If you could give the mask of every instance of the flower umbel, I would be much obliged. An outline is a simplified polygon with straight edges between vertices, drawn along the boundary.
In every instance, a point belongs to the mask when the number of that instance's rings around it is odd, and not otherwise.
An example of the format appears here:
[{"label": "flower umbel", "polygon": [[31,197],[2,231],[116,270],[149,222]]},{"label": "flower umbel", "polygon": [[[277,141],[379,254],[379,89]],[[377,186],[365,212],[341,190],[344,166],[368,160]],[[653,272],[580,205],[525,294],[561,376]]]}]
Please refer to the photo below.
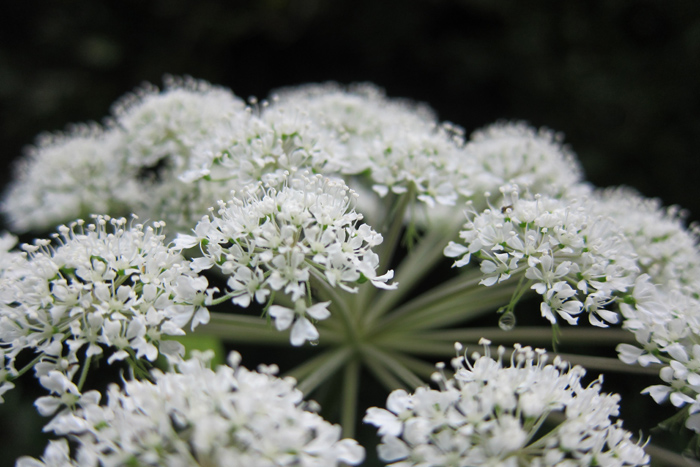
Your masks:
[{"label": "flower umbel", "polygon": [[[387,401],[387,409],[370,408],[363,420],[378,427],[382,440],[378,450],[381,459],[397,467],[430,465],[451,466],[468,466],[472,465],[514,467],[522,465],[553,466],[627,466],[648,465],[649,459],[641,445],[632,441],[631,436],[613,417],[617,416],[619,396],[600,393],[602,377],[585,387],[580,382],[586,371],[577,366],[572,367],[557,357],[548,365],[545,350],[516,346],[509,363],[504,361],[505,348],[499,346],[497,358],[491,357],[489,341],[485,341],[485,355],[472,354],[473,362],[462,356],[453,359],[454,377],[447,378],[438,364],[440,371],[432,377],[440,386],[439,390],[420,387],[412,394],[399,390],[392,392]],[[459,352],[462,348],[461,344],[455,344]]]},{"label": "flower umbel", "polygon": [[[18,169],[1,207],[14,231],[53,229],[55,224],[94,215],[59,228],[51,240],[40,239],[16,251],[12,234],[0,234],[0,400],[31,369],[48,393],[34,402],[40,414],[53,417],[44,428],[73,441],[50,443],[41,459],[20,458],[19,465],[248,465],[321,467],[362,462],[365,452],[353,440],[341,439],[338,426],[329,424],[302,401],[309,394],[322,401],[327,419],[342,423],[343,438],[352,438],[369,384],[381,385],[389,393],[386,409],[371,408],[364,419],[379,428],[381,458],[393,466],[643,466],[650,460],[617,419],[619,397],[602,393],[602,378],[583,384],[584,369],[660,375],[645,391],[658,403],[669,401],[678,425],[700,433],[700,255],[697,228],[683,225],[683,211],[625,189],[601,191],[586,183],[574,155],[560,134],[530,127],[525,122],[500,122],[468,134],[456,125],[439,120],[427,105],[387,97],[376,85],[312,84],[275,92],[267,100],[242,101],[228,89],[190,78],[167,78],[162,90],[148,84],[118,101],[105,123],[79,126],[64,133],[40,137]],[[243,345],[288,349],[278,354],[284,380],[272,366],[248,372],[233,353],[229,365],[214,368],[225,352]],[[457,356],[452,377],[441,364],[432,390],[424,384],[434,374],[434,362],[453,356],[454,341],[474,344],[482,335],[507,347],[519,342],[511,356],[501,346],[495,355]],[[97,391],[94,370],[101,359],[122,369],[122,384],[111,386],[107,398]],[[189,349],[205,347],[218,350],[210,369],[209,356],[184,360],[182,340]],[[557,350],[575,352],[549,362],[545,351],[532,348],[551,344]],[[163,222],[138,224],[120,217],[129,213]],[[661,464],[678,464],[676,454],[662,449]]]},{"label": "flower umbel", "polygon": [[195,235],[178,235],[175,246],[189,248],[199,245],[202,255],[192,262],[192,267],[197,271],[214,267],[228,277],[228,297],[237,305],[247,307],[254,301],[269,306],[275,293],[279,292],[288,296],[295,305],[296,312],[280,306],[270,307],[270,314],[276,321],[277,330],[286,330],[294,319],[291,341],[295,347],[318,337],[317,331],[306,315],[319,320],[327,318],[330,314],[319,304],[306,306],[304,300],[311,301],[309,289],[316,280],[355,294],[359,283],[369,280],[377,288],[392,289],[398,285],[387,283],[393,276],[393,271],[377,276],[378,259],[371,249],[382,242],[382,236],[365,224],[357,225],[363,218],[353,208],[355,193],[342,183],[332,181],[319,175],[298,174],[290,177],[281,189],[259,187],[219,206],[218,214],[203,218],[194,230]]},{"label": "flower umbel", "polygon": [[[276,366],[261,366],[258,371],[251,371],[240,365],[241,355],[231,352],[227,365],[221,365],[215,370],[209,368],[208,360],[213,356],[209,352],[178,363],[172,371],[165,373],[153,370],[153,381],[125,381],[123,389],[114,384],[108,390],[106,406],[90,405],[74,413],[59,415],[52,423],[57,434],[71,434],[77,445],[76,462],[61,465],[108,466],[137,464],[142,465],[193,466],[301,466],[332,467],[340,465],[357,465],[364,460],[364,449],[351,439],[341,439],[340,427],[329,423],[308,408],[293,379],[276,377]],[[44,457],[44,464],[29,458],[19,459],[18,466],[49,466],[52,459],[67,460],[65,446],[50,444]]]},{"label": "flower umbel", "polygon": [[0,284],[2,299],[0,306],[0,347],[4,350],[6,371],[15,376],[14,359],[23,350],[30,350],[39,356],[35,367],[38,376],[46,375],[53,370],[72,376],[79,367],[78,354],[84,352],[88,360],[82,368],[87,371],[91,357],[102,356],[104,347],[113,349],[109,361],[141,357],[153,362],[160,352],[177,353],[179,349],[176,341],[162,342],[162,336],[184,335],[183,326],[192,321],[192,329],[199,323],[208,322],[208,310],[202,306],[207,280],[193,273],[186,260],[175,250],[164,243],[162,222],[149,226],[98,215],[93,223],[85,224],[82,220],[60,228],[54,243],[47,240],[38,240],[32,245],[23,245],[28,258],[4,270]]}]

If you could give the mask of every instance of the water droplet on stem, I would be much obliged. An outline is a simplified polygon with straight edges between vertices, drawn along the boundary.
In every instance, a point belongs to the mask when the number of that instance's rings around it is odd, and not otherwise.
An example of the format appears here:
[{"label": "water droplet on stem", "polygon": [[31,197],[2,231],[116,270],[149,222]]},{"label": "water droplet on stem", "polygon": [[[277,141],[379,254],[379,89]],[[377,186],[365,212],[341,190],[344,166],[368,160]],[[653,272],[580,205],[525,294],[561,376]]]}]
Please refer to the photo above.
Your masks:
[{"label": "water droplet on stem", "polygon": [[510,331],[515,327],[516,323],[516,318],[514,312],[508,311],[501,316],[499,320],[498,324],[501,329],[505,331]]}]

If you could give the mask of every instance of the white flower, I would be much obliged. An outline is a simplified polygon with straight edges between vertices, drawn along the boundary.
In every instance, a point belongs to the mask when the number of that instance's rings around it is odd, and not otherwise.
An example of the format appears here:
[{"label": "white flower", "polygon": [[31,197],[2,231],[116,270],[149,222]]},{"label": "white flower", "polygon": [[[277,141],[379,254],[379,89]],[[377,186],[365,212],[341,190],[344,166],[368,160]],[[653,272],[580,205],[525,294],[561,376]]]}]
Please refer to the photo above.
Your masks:
[{"label": "white flower", "polygon": [[[487,340],[485,356],[475,354],[473,363],[461,357],[452,360],[456,375],[449,379],[439,372],[432,378],[440,384],[440,390],[419,387],[412,396],[401,390],[394,391],[386,402],[389,410],[370,408],[363,420],[378,427],[382,440],[378,448],[379,458],[397,467],[432,465],[481,465],[504,466],[533,465],[544,466],[589,466],[595,458],[600,465],[607,465],[600,459],[614,459],[619,466],[648,465],[649,459],[640,445],[632,442],[630,433],[622,429],[620,422],[611,420],[618,412],[619,396],[600,393],[601,379],[585,387],[580,383],[585,371],[580,367],[571,367],[557,357],[552,364],[546,364],[547,358],[545,351],[516,346],[508,367],[502,362],[505,349],[499,348],[497,360],[491,357]],[[539,433],[541,422],[554,412],[561,412],[564,420],[546,433]]]},{"label": "white flower", "polygon": [[[301,392],[294,387],[294,379],[278,379],[275,367],[261,367],[258,373],[239,366],[240,356],[234,353],[229,358],[229,366],[221,365],[215,371],[209,368],[207,361],[212,356],[196,354],[194,358],[179,363],[175,371],[167,373],[153,371],[154,382],[125,381],[123,389],[111,385],[106,406],[91,405],[74,413],[58,416],[55,424],[61,425],[61,418],[73,417],[78,421],[69,432],[76,445],[75,456],[80,465],[111,466],[136,462],[151,465],[206,465],[244,467],[255,465],[281,466],[286,465],[320,466],[357,465],[364,460],[364,449],[351,439],[340,439],[340,427],[328,423],[317,414],[305,410]],[[21,461],[28,467],[45,465],[26,458]],[[67,452],[61,444],[59,451],[56,455],[67,456]],[[46,453],[43,461],[49,465]]]},{"label": "white flower", "polygon": [[463,156],[461,130],[451,125],[439,125],[432,111],[426,106],[405,100],[387,98],[382,90],[372,85],[366,84],[344,87],[334,83],[326,83],[276,91],[268,112],[279,111],[294,115],[302,110],[310,123],[311,130],[323,136],[323,145],[331,159],[323,169],[324,174],[331,170],[355,177],[363,186],[370,188],[381,198],[391,193],[402,194],[413,188],[417,200],[425,204],[427,218],[444,215],[445,211],[435,211],[435,205],[453,206],[459,197],[456,188],[459,177],[456,169]]},{"label": "white flower", "polygon": [[474,210],[460,233],[463,243],[450,242],[444,249],[445,256],[457,258],[453,266],[462,267],[470,263],[476,255],[481,261],[482,284],[491,286],[510,279],[512,275],[523,272],[528,285],[544,298],[541,308],[542,315],[554,324],[558,315],[571,324],[576,324],[578,314],[585,310],[592,325],[603,327],[619,320],[617,314],[605,308],[614,303],[614,296],[625,293],[639,273],[633,248],[614,221],[599,214],[599,200],[594,197],[579,200],[538,195],[521,194],[515,185],[501,188],[511,202],[499,208],[489,208],[479,213]]},{"label": "white flower", "polygon": [[633,246],[641,270],[652,278],[653,282],[672,288],[679,288],[691,293],[700,287],[700,255],[696,228],[686,228],[684,220],[686,213],[677,206],[663,207],[660,200],[645,198],[628,188],[606,189],[596,193],[600,202],[595,205],[599,212],[613,219]]},{"label": "white flower", "polygon": [[464,150],[461,171],[464,176],[463,187],[472,193],[495,192],[504,184],[513,184],[525,187],[534,193],[557,195],[575,189],[582,179],[582,170],[572,151],[562,143],[563,135],[544,128],[538,130],[529,126],[523,122],[499,122],[476,131],[472,134]]},{"label": "white flower", "polygon": [[105,131],[96,124],[75,126],[65,134],[45,134],[39,137],[37,142],[16,165],[14,177],[8,188],[0,208],[7,218],[14,231],[21,232],[32,230],[50,230],[60,223],[87,216],[95,212],[107,212],[117,215],[128,213],[134,206],[136,187],[133,173],[129,171],[115,154],[115,149],[119,142],[120,135],[114,131]]},{"label": "white flower", "polygon": [[329,145],[328,133],[319,129],[304,108],[284,108],[270,107],[266,101],[259,105],[253,100],[254,107],[250,107],[228,119],[223,119],[208,128],[208,137],[200,142],[194,152],[190,168],[181,175],[180,179],[187,182],[206,180],[209,184],[222,179],[231,189],[240,190],[249,185],[260,182],[279,188],[286,178],[285,173],[305,169],[315,172],[335,172],[338,167],[333,163]]},{"label": "white flower", "polygon": [[[13,372],[13,357],[25,348],[39,353],[41,374],[49,374],[52,367],[61,372],[67,372],[64,356],[77,356],[84,348],[87,358],[102,355],[104,345],[115,350],[109,361],[127,358],[129,348],[138,356],[153,361],[158,355],[161,336],[185,334],[181,328],[191,321],[193,327],[207,320],[203,291],[207,285],[206,279],[195,275],[184,258],[174,249],[165,244],[161,223],[146,226],[104,216],[97,216],[93,225],[80,221],[60,228],[54,243],[44,240],[36,240],[34,245],[24,245],[28,258],[8,267],[0,278],[0,296],[5,297],[0,304],[0,345],[7,358],[4,371]],[[74,373],[79,367],[76,360],[71,366]]]},{"label": "white flower", "polygon": [[73,467],[78,465],[70,457],[70,449],[66,439],[61,439],[59,440],[50,440],[40,460],[25,456],[18,459],[17,458],[16,467]]},{"label": "white flower", "polygon": [[[199,244],[203,256],[191,262],[195,270],[215,267],[228,276],[229,296],[236,305],[248,306],[253,300],[263,305],[273,297],[272,292],[288,295],[297,304],[309,299],[307,292],[311,281],[324,281],[331,287],[339,287],[350,292],[356,292],[358,284],[368,279],[377,288],[391,289],[397,286],[387,282],[394,276],[392,271],[378,276],[379,258],[371,249],[383,239],[366,224],[357,225],[363,217],[354,210],[354,194],[346,185],[321,177],[302,173],[288,177],[285,185],[279,190],[259,187],[220,205],[217,215],[206,217],[194,228],[194,235],[179,235],[174,244],[180,248],[188,248]],[[293,316],[297,316],[291,333],[293,345],[300,345],[306,340],[317,340],[317,329],[304,316],[303,310],[284,312],[285,308],[277,306],[274,310],[278,329],[285,329],[291,325]]]},{"label": "white flower", "polygon": [[[659,405],[668,400],[677,408],[690,404],[690,415],[696,413],[700,407],[700,345],[696,344],[697,337],[700,333],[700,303],[697,298],[687,295],[682,288],[667,288],[665,284],[653,285],[650,275],[644,274],[637,279],[633,291],[620,308],[624,318],[623,326],[634,333],[639,345],[619,344],[617,350],[620,358],[624,363],[646,366],[653,363],[665,363],[658,374],[663,383],[647,387],[643,392],[650,395]],[[694,430],[700,430],[700,426],[689,420],[688,427]]]},{"label": "white flower", "polygon": [[132,196],[134,208],[139,216],[166,220],[170,229],[187,229],[199,219],[215,201],[228,193],[233,188],[224,182],[199,182],[192,180],[184,181],[179,177],[199,164],[196,155],[198,146],[214,137],[218,125],[245,118],[245,103],[227,89],[199,80],[166,76],[164,90],[148,84],[123,97],[113,106],[111,126],[120,136],[116,157],[122,160],[138,185],[138,193]]},{"label": "white flower", "polygon": [[319,334],[317,330],[310,320],[306,317],[307,313],[312,318],[316,320],[323,320],[329,318],[330,312],[326,309],[330,302],[321,302],[308,307],[303,299],[296,300],[294,309],[291,309],[276,305],[272,305],[269,310],[269,314],[275,321],[275,325],[278,330],[286,330],[293,324],[290,337],[291,344],[295,346],[300,346],[306,341],[315,341],[319,338]]}]

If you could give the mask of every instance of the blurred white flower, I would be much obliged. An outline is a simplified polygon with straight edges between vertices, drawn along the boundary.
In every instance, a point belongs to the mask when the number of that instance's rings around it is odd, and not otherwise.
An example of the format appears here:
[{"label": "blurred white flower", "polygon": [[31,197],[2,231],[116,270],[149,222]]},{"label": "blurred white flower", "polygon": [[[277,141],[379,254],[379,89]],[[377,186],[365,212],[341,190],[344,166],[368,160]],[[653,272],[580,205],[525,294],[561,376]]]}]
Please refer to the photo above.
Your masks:
[{"label": "blurred white flower", "polygon": [[[154,382],[140,381],[125,381],[120,389],[116,384],[109,387],[106,405],[89,404],[75,412],[59,414],[52,422],[57,434],[68,435],[76,442],[75,465],[88,466],[115,466],[136,463],[141,465],[194,466],[206,465],[239,467],[262,466],[280,466],[331,467],[341,465],[359,465],[365,458],[364,450],[354,439],[340,439],[340,427],[329,423],[316,413],[306,410],[302,395],[291,378],[282,379],[275,376],[276,367],[261,367],[257,373],[239,365],[240,355],[231,353],[228,365],[221,365],[215,370],[209,369],[208,360],[212,355],[196,354],[192,359],[179,362],[171,373],[152,372]],[[67,459],[66,447],[60,442],[43,456],[43,462],[26,458],[20,460],[25,467],[53,466],[54,459]],[[61,420],[71,418],[70,424]]]},{"label": "blurred white flower", "polygon": [[563,142],[563,135],[544,128],[538,130],[529,126],[524,122],[499,122],[473,132],[465,147],[461,170],[463,176],[461,185],[470,193],[497,192],[500,187],[507,184],[517,185],[532,192],[547,195],[559,195],[577,189],[577,185],[582,182],[582,169],[574,154]]},{"label": "blurred white flower", "polygon": [[171,232],[177,229],[188,229],[220,198],[227,195],[231,188],[227,183],[185,183],[179,178],[197,164],[195,154],[198,147],[212,138],[220,123],[241,120],[245,115],[245,103],[228,89],[187,77],[181,78],[166,76],[164,90],[148,84],[124,96],[113,105],[110,125],[119,135],[118,145],[114,150],[114,158],[123,161],[139,188],[132,200],[135,212],[144,218],[165,219]]},{"label": "blurred white flower", "polygon": [[17,162],[14,177],[9,184],[0,208],[15,232],[51,230],[58,224],[78,218],[84,218],[94,212],[108,212],[116,215],[125,214],[133,210],[136,188],[134,173],[130,172],[115,155],[120,136],[117,132],[104,130],[96,124],[75,126],[64,134],[44,134],[39,137],[35,146],[28,149],[24,157]]}]

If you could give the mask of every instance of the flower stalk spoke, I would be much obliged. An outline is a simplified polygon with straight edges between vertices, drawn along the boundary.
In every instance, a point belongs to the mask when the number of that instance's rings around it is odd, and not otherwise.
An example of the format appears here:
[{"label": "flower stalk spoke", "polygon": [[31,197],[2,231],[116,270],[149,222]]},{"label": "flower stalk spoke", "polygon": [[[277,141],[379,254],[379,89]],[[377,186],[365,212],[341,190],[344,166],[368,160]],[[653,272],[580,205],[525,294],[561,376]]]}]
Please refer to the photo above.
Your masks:
[{"label": "flower stalk spoke", "polygon": [[379,294],[378,298],[368,311],[364,323],[373,323],[392,308],[409,294],[415,285],[430,273],[438,262],[444,258],[442,249],[446,243],[457,235],[457,229],[449,229],[447,235],[440,229],[431,230],[428,234],[423,237],[417,247],[409,252],[399,265],[396,272],[395,281],[399,283],[398,290]]},{"label": "flower stalk spoke", "polygon": [[575,365],[580,365],[588,369],[599,371],[624,373],[642,375],[650,375],[654,376],[658,375],[662,366],[657,364],[651,364],[645,367],[627,364],[616,358],[609,358],[584,355],[556,353],[563,359]]},{"label": "flower stalk spoke", "polygon": [[405,330],[431,329],[454,324],[479,317],[491,312],[510,298],[510,293],[515,289],[505,286],[499,290],[485,289],[465,292],[461,295],[446,297],[431,304],[422,309],[413,308],[406,312],[399,312],[387,316],[379,329],[385,329],[389,332],[396,330],[407,331]]},{"label": "flower stalk spoke", "polygon": [[[272,324],[259,317],[215,312],[211,312],[209,323],[199,326],[196,332],[217,337],[225,341],[240,343],[261,343],[275,345],[289,345],[289,338],[286,332],[277,331]],[[324,335],[324,340],[328,340],[332,339],[332,335]]]},{"label": "flower stalk spoke", "polygon": [[[424,331],[419,335],[428,340],[444,341],[448,343],[461,342],[475,342],[484,337],[495,344],[510,344],[522,342],[527,342],[532,345],[546,346],[551,344],[551,327],[542,327],[522,326],[506,331],[492,327]],[[615,346],[619,343],[631,343],[636,342],[632,333],[622,329],[578,328],[566,327],[561,329],[560,339],[562,344],[566,345],[589,346],[599,347],[603,345]],[[410,339],[409,334],[402,339]],[[396,341],[402,340],[397,337]]]},{"label": "flower stalk spoke", "polygon": [[375,358],[383,363],[387,369],[402,381],[409,387],[414,389],[417,387],[425,385],[425,382],[418,377],[415,373],[396,358],[395,355],[388,351],[380,349],[374,346],[367,346],[363,349],[367,354],[368,358]]},{"label": "flower stalk spoke", "polygon": [[[427,313],[430,308],[440,302],[449,300],[453,298],[462,298],[467,304],[469,295],[489,290],[479,284],[482,278],[481,273],[476,269],[460,275],[426,292],[396,309],[387,315],[381,322],[381,327],[390,325],[404,316],[417,313]],[[511,297],[511,290],[504,290],[505,283],[494,292],[503,298],[502,299],[505,304]]]},{"label": "flower stalk spoke", "polygon": [[410,386],[405,384],[390,371],[384,363],[374,358],[365,358],[363,363],[384,388],[386,391],[391,391],[398,389],[410,390]]},{"label": "flower stalk spoke", "polygon": [[[407,209],[410,203],[414,201],[414,190],[412,184],[406,193],[396,196],[397,200],[387,210],[387,215],[382,226],[381,231],[383,239],[382,243],[377,247],[379,258],[379,265],[378,270],[380,274],[386,273],[388,266],[396,253],[400,243],[399,239],[404,225],[404,220]],[[357,309],[364,313],[367,308],[367,304],[371,302],[378,292],[376,288],[372,287],[364,287],[360,291],[355,300]]]},{"label": "flower stalk spoke", "polygon": [[[289,375],[298,379],[297,387],[303,394],[308,395],[322,383],[333,376],[352,356],[352,350],[347,347],[341,347],[337,349],[327,351],[322,355],[299,367],[297,372],[291,371]],[[303,377],[296,376],[302,373]]]},{"label": "flower stalk spoke", "polygon": [[356,357],[350,359],[347,363],[343,372],[343,400],[341,416],[341,424],[343,431],[343,436],[349,438],[354,437],[355,432],[358,396],[360,377],[360,362]]}]

